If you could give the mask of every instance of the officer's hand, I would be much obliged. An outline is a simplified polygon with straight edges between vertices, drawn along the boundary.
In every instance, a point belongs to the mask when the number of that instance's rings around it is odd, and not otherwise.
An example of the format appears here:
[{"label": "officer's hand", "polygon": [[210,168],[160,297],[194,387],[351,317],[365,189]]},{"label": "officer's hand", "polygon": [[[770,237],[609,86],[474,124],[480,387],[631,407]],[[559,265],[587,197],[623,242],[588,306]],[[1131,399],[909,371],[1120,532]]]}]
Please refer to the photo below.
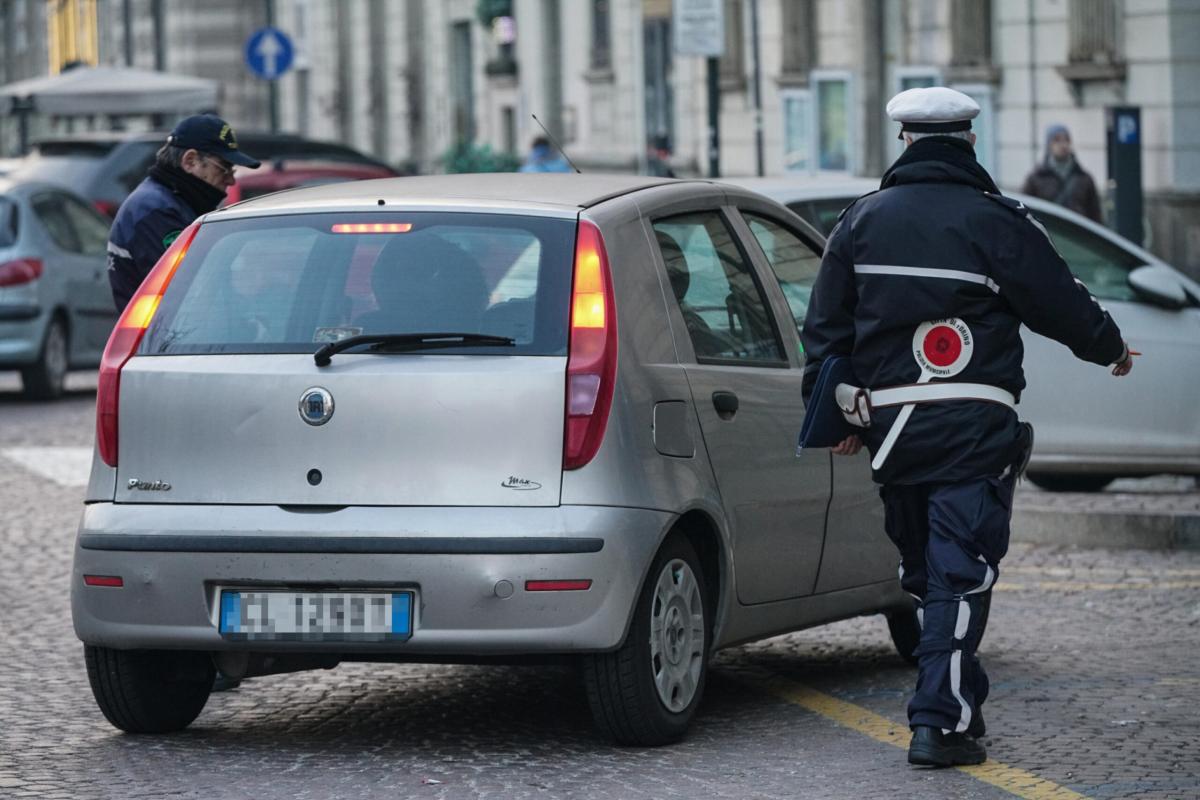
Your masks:
[{"label": "officer's hand", "polygon": [[831,449],[833,454],[851,456],[855,455],[862,449],[862,441],[858,435],[850,435],[837,445]]},{"label": "officer's hand", "polygon": [[1119,377],[1125,376],[1131,372],[1133,364],[1133,357],[1141,354],[1131,350],[1126,342],[1126,350],[1124,358],[1116,363],[1111,371],[1113,375]]}]

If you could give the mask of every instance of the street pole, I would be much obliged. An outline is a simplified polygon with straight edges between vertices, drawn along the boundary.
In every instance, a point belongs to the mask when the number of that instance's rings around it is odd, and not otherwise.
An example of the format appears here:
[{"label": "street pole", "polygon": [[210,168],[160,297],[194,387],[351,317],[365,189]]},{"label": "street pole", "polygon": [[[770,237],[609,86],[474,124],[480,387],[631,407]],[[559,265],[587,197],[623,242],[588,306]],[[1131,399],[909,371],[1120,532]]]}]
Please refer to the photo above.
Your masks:
[{"label": "street pole", "polygon": [[764,157],[763,120],[761,89],[761,70],[759,26],[759,5],[758,0],[751,0],[750,6],[753,67],[753,94],[756,158],[756,174],[760,177],[765,176]]},{"label": "street pole", "polygon": [[[269,104],[269,128],[272,133],[278,133],[280,128],[279,115],[279,103],[278,78],[274,77],[268,80]],[[274,0],[265,0],[266,26],[273,29],[275,23],[275,5]]]},{"label": "street pole", "polygon": [[124,31],[124,58],[126,66],[132,67],[134,62],[133,27],[132,0],[123,0],[123,7],[122,12]]},{"label": "street pole", "polygon": [[708,169],[709,177],[715,178],[720,177],[720,142],[719,127],[720,107],[719,58],[715,57],[706,58],[708,101]]},{"label": "street pole", "polygon": [[165,71],[166,67],[164,0],[152,0],[152,16],[154,36],[154,62],[156,71]]}]

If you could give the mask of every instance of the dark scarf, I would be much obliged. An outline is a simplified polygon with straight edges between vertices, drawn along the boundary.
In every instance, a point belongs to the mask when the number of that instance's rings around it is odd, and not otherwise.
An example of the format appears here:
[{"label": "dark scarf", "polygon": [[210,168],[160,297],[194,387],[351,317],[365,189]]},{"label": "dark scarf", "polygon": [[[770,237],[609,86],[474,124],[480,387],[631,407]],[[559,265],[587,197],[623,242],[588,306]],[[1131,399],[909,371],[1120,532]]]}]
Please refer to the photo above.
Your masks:
[{"label": "dark scarf", "polygon": [[881,182],[881,189],[908,183],[925,183],[948,182],[965,184],[993,194],[1001,193],[989,174],[977,161],[974,150],[969,142],[955,137],[937,136],[919,139],[909,146],[884,175]]},{"label": "dark scarf", "polygon": [[226,196],[225,191],[217,188],[177,167],[165,167],[155,163],[148,171],[149,176],[166,186],[185,201],[198,216],[214,210]]}]

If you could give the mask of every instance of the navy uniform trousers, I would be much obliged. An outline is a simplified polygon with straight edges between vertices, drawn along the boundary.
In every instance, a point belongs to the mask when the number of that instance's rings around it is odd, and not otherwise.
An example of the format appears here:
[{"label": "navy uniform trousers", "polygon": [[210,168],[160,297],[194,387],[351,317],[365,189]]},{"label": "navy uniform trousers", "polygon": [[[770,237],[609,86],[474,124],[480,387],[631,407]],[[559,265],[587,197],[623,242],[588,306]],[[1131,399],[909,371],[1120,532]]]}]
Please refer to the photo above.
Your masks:
[{"label": "navy uniform trousers", "polygon": [[908,709],[910,726],[927,726],[964,733],[988,695],[989,681],[976,652],[985,628],[991,589],[998,575],[998,565],[1008,549],[1012,499],[1018,472],[1014,465],[999,476],[946,484],[886,485],[880,490],[885,506],[885,529],[901,553],[901,586],[918,600],[923,633],[916,654],[920,662],[917,688]]}]

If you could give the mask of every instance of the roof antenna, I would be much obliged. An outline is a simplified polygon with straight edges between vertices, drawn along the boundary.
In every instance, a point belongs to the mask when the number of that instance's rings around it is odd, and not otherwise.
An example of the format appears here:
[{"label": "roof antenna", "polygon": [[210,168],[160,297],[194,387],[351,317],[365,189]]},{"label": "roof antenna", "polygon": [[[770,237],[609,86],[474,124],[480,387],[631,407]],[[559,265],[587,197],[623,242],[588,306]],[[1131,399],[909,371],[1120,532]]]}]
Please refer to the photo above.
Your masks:
[{"label": "roof antenna", "polygon": [[530,114],[534,120],[542,129],[545,133],[548,139],[553,143],[555,147],[577,174],[583,174],[580,170],[569,157],[555,138],[538,118],[535,114]]}]

